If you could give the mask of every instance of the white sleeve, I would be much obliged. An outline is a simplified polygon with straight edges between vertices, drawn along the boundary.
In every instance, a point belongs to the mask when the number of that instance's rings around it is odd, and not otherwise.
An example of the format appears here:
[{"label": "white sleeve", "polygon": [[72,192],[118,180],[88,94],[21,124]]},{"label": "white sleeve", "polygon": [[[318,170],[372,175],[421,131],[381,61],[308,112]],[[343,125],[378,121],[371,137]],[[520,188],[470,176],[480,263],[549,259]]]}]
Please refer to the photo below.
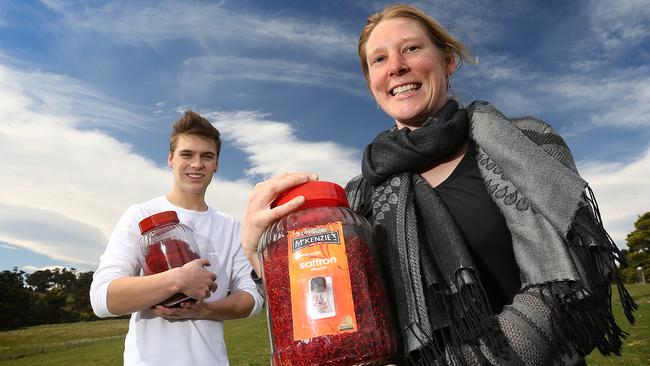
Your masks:
[{"label": "white sleeve", "polygon": [[251,317],[259,314],[264,304],[264,300],[251,277],[252,266],[244,254],[241,245],[241,226],[237,222],[236,229],[236,233],[233,237],[234,254],[232,260],[233,261],[232,272],[229,287],[232,293],[243,291],[247,292],[253,296],[255,303],[251,311],[247,317]]},{"label": "white sleeve", "polygon": [[92,308],[95,314],[99,317],[111,317],[118,315],[110,313],[107,306],[107,291],[111,281],[117,278],[133,276],[139,275],[141,267],[138,258],[137,250],[140,234],[137,228],[136,208],[132,206],[125,212],[117,223],[112,233],[104,253],[100,258],[100,262],[98,267],[94,274],[90,289],[90,299]]}]

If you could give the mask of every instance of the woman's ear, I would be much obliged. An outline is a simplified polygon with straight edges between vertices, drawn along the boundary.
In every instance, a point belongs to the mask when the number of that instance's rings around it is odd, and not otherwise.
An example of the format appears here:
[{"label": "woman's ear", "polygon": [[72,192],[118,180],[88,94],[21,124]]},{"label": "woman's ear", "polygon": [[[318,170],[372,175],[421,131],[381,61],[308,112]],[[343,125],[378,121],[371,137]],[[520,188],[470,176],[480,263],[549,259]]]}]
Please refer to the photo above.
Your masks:
[{"label": "woman's ear", "polygon": [[449,77],[455,72],[457,65],[456,59],[454,55],[454,54],[450,48],[449,47],[446,51],[446,60],[445,73],[447,77]]}]

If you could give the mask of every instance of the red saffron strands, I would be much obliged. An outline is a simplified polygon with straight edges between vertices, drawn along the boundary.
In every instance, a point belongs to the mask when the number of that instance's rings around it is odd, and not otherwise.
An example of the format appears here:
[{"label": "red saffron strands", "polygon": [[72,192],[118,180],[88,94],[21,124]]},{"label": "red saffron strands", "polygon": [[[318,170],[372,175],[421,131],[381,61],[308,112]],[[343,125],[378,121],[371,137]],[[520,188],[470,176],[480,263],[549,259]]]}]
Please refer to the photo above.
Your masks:
[{"label": "red saffron strands", "polygon": [[263,252],[263,266],[270,328],[272,335],[273,365],[361,365],[382,364],[389,360],[396,347],[394,337],[390,329],[390,319],[382,282],[367,243],[359,233],[363,228],[353,224],[356,220],[352,218],[349,210],[336,207],[328,207],[305,210],[295,214],[281,225],[287,231],[306,227],[331,220],[342,222],[349,275],[358,331],[319,336],[304,340],[294,340],[293,318],[290,285],[288,236],[281,236],[275,241],[268,244]]},{"label": "red saffron strands", "polygon": [[[180,267],[186,263],[199,257],[190,247],[185,241],[177,239],[166,239],[166,240],[150,244],[147,248],[147,252],[143,269],[144,275],[149,275],[163,272],[173,268]],[[172,296],[161,303],[167,306],[179,306],[181,300],[190,301],[196,300],[189,298],[184,293],[179,293]]]}]

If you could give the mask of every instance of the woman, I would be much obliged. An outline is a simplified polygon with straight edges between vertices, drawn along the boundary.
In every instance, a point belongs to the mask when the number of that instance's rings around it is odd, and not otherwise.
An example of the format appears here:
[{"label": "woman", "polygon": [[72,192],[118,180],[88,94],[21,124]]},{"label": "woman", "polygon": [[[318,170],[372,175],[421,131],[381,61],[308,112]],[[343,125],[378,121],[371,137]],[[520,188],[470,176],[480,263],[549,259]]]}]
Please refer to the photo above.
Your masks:
[{"label": "woman", "polygon": [[[346,188],[353,209],[365,215],[374,224],[381,260],[388,270],[387,286],[393,302],[402,343],[402,361],[419,365],[444,364],[520,364],[533,365],[585,363],[581,359],[597,346],[603,354],[619,353],[624,334],[614,321],[610,304],[610,280],[617,280],[627,318],[631,320],[634,304],[620,282],[614,261],[624,259],[603,228],[596,205],[587,183],[579,176],[566,143],[546,123],[532,118],[508,119],[487,102],[475,102],[464,109],[447,96],[451,76],[461,62],[471,60],[469,51],[430,17],[413,7],[395,4],[370,17],[359,38],[359,56],[368,87],[380,107],[395,120],[395,127],[379,134],[363,153],[362,175],[353,179]],[[257,270],[256,246],[262,232],[273,221],[300,206],[301,198],[271,210],[269,205],[280,191],[317,177],[307,174],[285,174],[258,185],[251,194],[244,226],[244,250]]]}]

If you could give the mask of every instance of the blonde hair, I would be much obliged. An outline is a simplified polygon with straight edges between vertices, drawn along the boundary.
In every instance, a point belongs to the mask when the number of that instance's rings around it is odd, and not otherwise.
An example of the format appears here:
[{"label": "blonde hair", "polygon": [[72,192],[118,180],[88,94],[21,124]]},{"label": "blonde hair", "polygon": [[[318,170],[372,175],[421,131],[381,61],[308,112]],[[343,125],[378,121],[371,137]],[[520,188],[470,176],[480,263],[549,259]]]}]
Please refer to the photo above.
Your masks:
[{"label": "blonde hair", "polygon": [[369,69],[366,57],[366,45],[372,32],[379,23],[383,21],[398,18],[403,18],[412,19],[416,21],[424,28],[432,42],[435,44],[443,58],[447,58],[447,55],[452,55],[459,67],[463,62],[476,63],[470,51],[463,43],[453,36],[436,21],[428,15],[417,8],[404,4],[394,4],[388,6],[380,12],[373,14],[368,17],[367,22],[360,35],[358,45],[358,52],[361,65],[367,84],[369,84]]}]

